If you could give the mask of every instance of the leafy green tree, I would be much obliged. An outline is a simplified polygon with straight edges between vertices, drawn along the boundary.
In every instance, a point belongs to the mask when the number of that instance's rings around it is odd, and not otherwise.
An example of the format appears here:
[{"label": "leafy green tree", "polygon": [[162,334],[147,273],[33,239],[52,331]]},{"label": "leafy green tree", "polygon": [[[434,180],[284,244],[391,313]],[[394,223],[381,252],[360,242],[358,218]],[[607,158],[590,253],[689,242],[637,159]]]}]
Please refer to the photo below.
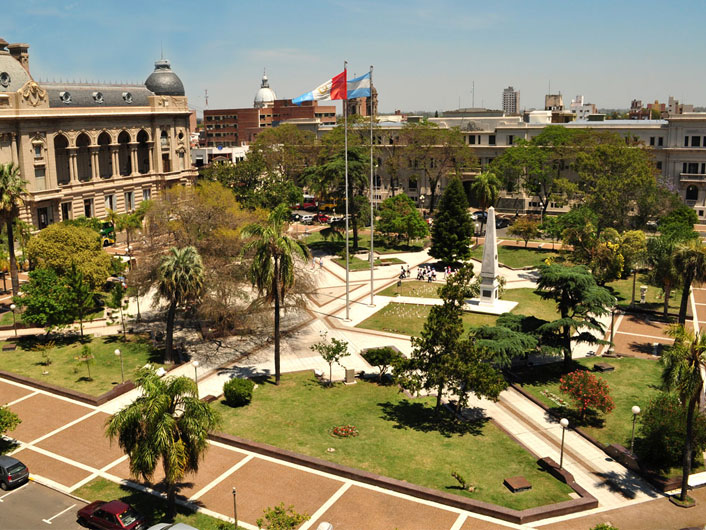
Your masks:
[{"label": "leafy green tree", "polygon": [[369,349],[360,355],[369,363],[369,364],[378,368],[379,371],[378,378],[380,382],[389,369],[400,365],[404,358],[400,352],[394,348],[389,346],[387,347],[382,347]]},{"label": "leafy green tree", "polygon": [[530,140],[519,139],[499,157],[492,162],[491,169],[496,175],[500,176],[508,190],[522,189],[527,195],[537,198],[541,206],[541,217],[543,220],[550,203],[555,202],[560,205],[566,204],[576,193],[576,185],[569,181],[564,175],[572,163],[575,150],[572,148],[574,132],[562,126],[551,125],[544,128],[540,134]]},{"label": "leafy green tree", "polygon": [[381,232],[387,234],[396,234],[398,238],[402,237],[406,238],[408,245],[411,238],[421,238],[426,236],[429,232],[428,226],[417,209],[413,201],[406,195],[399,195],[386,198],[380,205],[378,212],[379,218],[376,225]]},{"label": "leafy green tree", "polygon": [[681,325],[685,323],[688,303],[693,281],[700,282],[706,281],[706,248],[700,240],[693,239],[676,246],[674,257],[674,261],[675,267],[681,275],[682,281],[682,293],[678,321]]},{"label": "leafy green tree", "polygon": [[269,507],[263,510],[264,517],[257,519],[256,523],[259,529],[276,530],[294,530],[310,518],[308,514],[301,514],[296,512],[293,505],[286,507],[283,502],[273,508]]},{"label": "leafy green tree", "polygon": [[561,237],[565,245],[571,245],[573,248],[573,254],[572,258],[581,263],[588,263],[590,259],[598,235],[597,230],[598,219],[596,214],[589,208],[585,206],[579,206],[573,208],[568,212],[557,217],[557,227],[561,232]]},{"label": "leafy green tree", "polygon": [[248,241],[243,252],[252,253],[252,260],[249,270],[249,277],[252,284],[264,298],[266,302],[274,304],[274,338],[275,382],[279,385],[280,375],[280,306],[284,301],[288,290],[295,284],[295,264],[297,256],[306,261],[310,256],[307,245],[287,235],[289,208],[282,203],[270,213],[266,222],[247,225],[240,235]]},{"label": "leafy green tree", "polygon": [[527,248],[529,240],[538,237],[540,234],[540,224],[539,220],[531,216],[524,216],[526,217],[521,217],[515,220],[508,230],[509,234],[515,236],[520,237],[525,243],[525,248]]},{"label": "leafy green tree", "polygon": [[632,230],[624,232],[621,236],[619,252],[623,256],[625,273],[632,271],[643,265],[647,257],[647,239],[643,230]]},{"label": "leafy green tree", "polygon": [[137,399],[109,418],[106,425],[106,434],[111,440],[115,440],[128,456],[131,475],[151,481],[158,464],[162,463],[167,491],[168,515],[174,517],[176,510],[176,486],[188,472],[197,472],[200,460],[208,447],[208,433],[217,427],[220,419],[210,405],[199,400],[197,387],[192,379],[185,377],[169,377],[162,379],[151,369],[143,369],[139,374],[136,382],[140,392]]},{"label": "leafy green tree", "polygon": [[456,411],[460,410],[467,405],[469,394],[474,394],[479,398],[485,398],[495,401],[503,390],[507,387],[507,383],[499,367],[495,362],[497,357],[496,352],[479,344],[471,338],[459,341],[456,350],[456,354],[453,360],[448,386],[449,391],[457,396]]},{"label": "leafy green tree", "polygon": [[595,243],[593,248],[589,250],[590,256],[589,263],[589,267],[598,285],[604,286],[607,282],[619,279],[623,275],[624,267],[624,258],[620,251],[621,247],[621,237],[615,229],[607,228],[602,231],[595,239]]},{"label": "leafy green tree", "polygon": [[562,346],[565,365],[570,366],[572,355],[572,342],[582,342],[592,344],[603,344],[602,339],[598,339],[592,332],[597,332],[602,336],[604,328],[599,318],[609,312],[609,308],[615,304],[615,298],[604,288],[597,285],[594,277],[584,266],[542,265],[539,268],[538,293],[542,298],[555,301],[561,318],[540,327],[538,332],[555,335]]},{"label": "leafy green tree", "polygon": [[680,272],[676,267],[674,258],[676,247],[679,242],[672,237],[663,235],[649,239],[647,246],[648,248],[647,261],[650,266],[648,277],[651,283],[661,286],[664,294],[663,316],[666,318],[668,315],[670,297],[673,290],[679,286],[682,280]]},{"label": "leafy green tree", "polygon": [[667,390],[673,390],[679,398],[682,407],[686,412],[686,434],[683,448],[682,471],[682,479],[680,499],[683,503],[687,500],[688,484],[688,478],[691,471],[692,459],[692,446],[694,439],[694,418],[697,413],[699,398],[703,389],[703,380],[701,371],[706,362],[706,334],[696,334],[680,325],[671,325],[666,332],[675,339],[673,345],[665,350],[662,355],[661,361],[663,365],[662,381]]},{"label": "leafy green tree", "polygon": [[470,244],[473,231],[473,224],[468,211],[468,204],[462,184],[458,178],[452,178],[442,196],[432,227],[432,244],[429,254],[447,264],[460,262],[469,258],[471,253]]},{"label": "leafy green tree", "polygon": [[81,350],[81,354],[75,359],[81,364],[84,364],[87,370],[87,374],[86,381],[93,381],[91,373],[90,367],[94,360],[94,356],[89,346],[88,345],[84,345]]},{"label": "leafy green tree", "polygon": [[56,328],[63,327],[73,322],[72,309],[65,283],[60,279],[54,270],[45,268],[39,268],[29,273],[29,282],[23,286],[22,296],[17,296],[13,299],[16,305],[23,308],[22,318],[23,322],[32,326],[47,328],[47,334]]},{"label": "leafy green tree", "polygon": [[14,430],[21,422],[21,420],[18,415],[10,410],[4,406],[0,406],[0,436],[4,435],[9,432]]},{"label": "leafy green tree", "polygon": [[348,351],[348,342],[332,337],[329,343],[327,339],[326,332],[324,332],[321,341],[309,347],[312,351],[316,352],[328,363],[330,372],[329,384],[333,386],[332,377],[332,366],[334,363],[341,364],[341,359],[350,355]]},{"label": "leafy green tree", "polygon": [[172,247],[167,255],[163,257],[159,266],[157,283],[159,296],[167,300],[169,304],[167,315],[165,345],[165,357],[170,362],[174,362],[173,353],[173,338],[175,315],[178,308],[183,308],[199,299],[203,293],[204,283],[203,263],[198,251],[193,247],[176,248]]},{"label": "leafy green tree", "polygon": [[496,326],[482,326],[471,330],[470,334],[478,346],[486,349],[493,354],[493,362],[503,368],[509,368],[514,358],[524,357],[529,353],[536,350],[538,346],[538,340],[533,336],[525,332],[496,324]]},{"label": "leafy green tree", "polygon": [[117,282],[112,286],[107,302],[108,307],[119,310],[121,324],[123,331],[123,340],[126,340],[126,330],[123,310],[125,295],[126,297],[127,290],[125,286],[122,282]]},{"label": "leafy green tree", "polygon": [[27,252],[31,263],[36,267],[52,268],[61,277],[65,277],[71,269],[72,263],[81,271],[93,290],[102,287],[111,272],[111,256],[102,250],[99,234],[88,228],[68,225],[58,223],[51,225],[32,237],[27,246]]},{"label": "leafy green tree", "polygon": [[83,323],[85,316],[95,307],[95,295],[90,285],[86,280],[83,272],[79,270],[75,263],[73,263],[66,276],[67,302],[71,308],[71,312],[73,319],[78,319],[80,323],[80,332],[82,338],[84,335]]},{"label": "leafy green tree", "polygon": [[660,234],[684,241],[698,236],[693,230],[694,225],[699,221],[696,213],[691,207],[681,204],[659,219],[658,227]]},{"label": "leafy green tree", "polygon": [[547,216],[543,221],[539,227],[540,231],[547,236],[551,237],[552,243],[552,249],[556,248],[555,247],[555,241],[561,239],[562,235],[563,228],[559,222],[558,217],[554,216]]},{"label": "leafy green tree", "polygon": [[11,162],[6,164],[0,164],[0,218],[5,224],[7,232],[8,252],[10,264],[10,270],[13,295],[18,295],[19,291],[19,286],[18,271],[14,247],[14,220],[19,217],[19,210],[23,200],[23,196],[27,194],[26,186],[28,182],[21,176],[19,166]]},{"label": "leafy green tree", "polygon": [[[470,191],[471,195],[483,211],[486,211],[489,206],[494,206],[498,199],[502,184],[498,177],[493,172],[484,172],[475,177],[470,186]],[[481,217],[481,234],[483,231],[483,227],[484,221]]]}]

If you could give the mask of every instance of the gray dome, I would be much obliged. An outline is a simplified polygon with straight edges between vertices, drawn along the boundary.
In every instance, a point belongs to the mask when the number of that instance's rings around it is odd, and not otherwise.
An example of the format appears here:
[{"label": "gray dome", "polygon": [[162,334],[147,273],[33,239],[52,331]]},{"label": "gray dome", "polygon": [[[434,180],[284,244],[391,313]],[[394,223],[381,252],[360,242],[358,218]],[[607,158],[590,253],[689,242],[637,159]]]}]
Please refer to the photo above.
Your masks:
[{"label": "gray dome", "polygon": [[162,59],[155,62],[155,70],[150,75],[145,82],[146,88],[157,95],[180,96],[184,96],[185,92],[183,84],[179,77],[171,70],[169,60]]},{"label": "gray dome", "polygon": [[0,38],[0,92],[18,92],[27,82],[32,80],[31,76],[25,69],[20,62],[10,55],[9,51],[6,50],[7,42]]}]

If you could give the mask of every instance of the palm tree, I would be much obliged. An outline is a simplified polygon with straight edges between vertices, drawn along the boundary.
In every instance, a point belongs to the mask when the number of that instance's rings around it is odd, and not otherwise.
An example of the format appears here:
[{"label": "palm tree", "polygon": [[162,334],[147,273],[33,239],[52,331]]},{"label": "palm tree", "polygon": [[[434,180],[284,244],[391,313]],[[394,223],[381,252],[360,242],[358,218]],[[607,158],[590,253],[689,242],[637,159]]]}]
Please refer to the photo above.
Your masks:
[{"label": "palm tree", "polygon": [[669,301],[672,290],[680,284],[682,278],[680,273],[675,266],[674,256],[676,243],[673,238],[662,235],[648,240],[648,251],[647,260],[651,268],[649,275],[651,282],[662,287],[664,294],[664,299],[663,314],[666,319],[669,308]]},{"label": "palm tree", "polygon": [[275,365],[275,382],[279,385],[280,377],[280,306],[284,301],[287,290],[295,284],[294,265],[297,255],[306,261],[309,257],[309,251],[306,245],[286,235],[289,209],[284,203],[271,211],[266,222],[250,224],[243,229],[242,234],[243,239],[251,239],[244,248],[244,252],[252,251],[254,255],[249,272],[249,277],[253,286],[257,288],[260,295],[264,295],[266,303],[274,303],[274,343]]},{"label": "palm tree", "polygon": [[206,403],[199,400],[196,384],[191,378],[183,377],[160,379],[152,369],[143,369],[138,376],[137,385],[141,392],[136,400],[109,418],[106,424],[106,434],[111,440],[116,439],[129,458],[130,473],[150,481],[160,460],[162,464],[167,488],[168,514],[172,518],[176,512],[176,485],[188,472],[197,472],[199,461],[208,447],[208,432],[216,428],[219,422],[216,412]]},{"label": "palm tree", "polygon": [[[499,191],[502,185],[497,176],[491,172],[486,172],[478,175],[471,184],[470,189],[472,195],[479,204],[482,210],[486,211],[488,207],[493,206],[498,199]],[[483,231],[483,226],[485,222],[481,217],[481,234]]]},{"label": "palm tree", "polygon": [[693,281],[701,282],[706,280],[706,249],[700,240],[694,239],[678,245],[675,250],[674,259],[674,264],[676,268],[681,274],[683,283],[683,287],[678,320],[678,324],[684,324],[686,319],[687,306]]},{"label": "palm tree", "polygon": [[189,303],[198,300],[204,288],[204,272],[202,260],[195,247],[189,246],[180,249],[172,246],[167,255],[163,257],[158,270],[158,294],[169,301],[169,307],[167,315],[165,347],[165,357],[169,362],[173,362],[173,336],[175,315],[177,308],[185,306]]},{"label": "palm tree", "polygon": [[682,404],[686,409],[686,434],[683,452],[683,458],[682,481],[680,499],[683,503],[687,500],[688,478],[691,470],[692,458],[693,423],[694,417],[703,385],[703,380],[701,374],[701,367],[706,364],[706,334],[695,335],[693,331],[687,330],[680,324],[668,327],[667,334],[675,339],[674,344],[663,353],[661,361],[664,366],[662,376],[665,387],[670,390],[675,390]]},{"label": "palm tree", "polygon": [[19,216],[19,209],[23,199],[23,195],[27,193],[26,186],[27,182],[20,174],[19,166],[13,163],[0,164],[0,217],[6,224],[8,239],[8,249],[13,295],[17,295],[19,291],[19,284],[18,271],[14,248],[13,220]]}]

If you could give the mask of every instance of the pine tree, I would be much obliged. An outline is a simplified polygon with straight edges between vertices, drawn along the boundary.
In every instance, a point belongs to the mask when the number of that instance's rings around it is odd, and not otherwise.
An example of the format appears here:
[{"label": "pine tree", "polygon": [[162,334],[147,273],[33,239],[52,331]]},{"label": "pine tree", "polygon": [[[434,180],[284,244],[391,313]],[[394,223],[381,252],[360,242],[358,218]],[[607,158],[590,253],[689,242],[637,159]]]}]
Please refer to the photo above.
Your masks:
[{"label": "pine tree", "polygon": [[461,182],[458,178],[454,177],[450,181],[441,199],[432,228],[432,244],[429,254],[445,263],[456,263],[469,258],[471,253],[470,246],[473,224],[469,214],[467,198]]}]

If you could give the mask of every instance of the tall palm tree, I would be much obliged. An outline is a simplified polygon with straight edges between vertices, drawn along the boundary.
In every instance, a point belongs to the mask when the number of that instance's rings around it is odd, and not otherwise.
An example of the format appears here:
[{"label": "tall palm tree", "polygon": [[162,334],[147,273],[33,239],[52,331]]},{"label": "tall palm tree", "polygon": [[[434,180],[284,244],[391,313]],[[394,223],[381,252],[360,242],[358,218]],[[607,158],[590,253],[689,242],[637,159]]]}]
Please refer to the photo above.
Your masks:
[{"label": "tall palm tree", "polygon": [[699,282],[706,280],[706,248],[699,239],[693,239],[676,246],[674,257],[674,264],[676,268],[681,274],[683,283],[683,287],[678,320],[679,324],[685,324],[687,308],[692,282],[696,281]]},{"label": "tall palm tree", "polygon": [[169,362],[173,362],[173,337],[175,316],[177,308],[184,306],[199,299],[203,291],[204,285],[204,272],[202,260],[195,247],[190,246],[179,249],[175,247],[171,248],[167,255],[163,257],[158,270],[158,278],[157,282],[159,295],[169,301],[169,307],[167,315],[165,346],[165,357]]},{"label": "tall palm tree", "polygon": [[13,295],[17,295],[19,291],[19,284],[18,271],[14,248],[13,220],[19,216],[19,210],[23,201],[23,197],[27,192],[26,187],[27,181],[21,176],[19,166],[13,163],[0,164],[0,218],[5,222],[8,236],[8,249]]},{"label": "tall palm tree", "polygon": [[651,268],[649,274],[649,278],[654,284],[662,286],[664,297],[663,315],[666,318],[668,314],[670,297],[672,290],[679,286],[682,279],[680,273],[675,266],[675,262],[674,258],[676,243],[673,238],[663,235],[648,240],[648,249],[647,260]]},{"label": "tall palm tree", "polygon": [[688,478],[691,470],[692,458],[693,424],[694,417],[703,385],[703,380],[701,374],[701,367],[706,364],[706,334],[697,335],[680,324],[670,326],[666,333],[675,339],[674,344],[663,353],[661,361],[664,366],[662,376],[665,387],[670,390],[675,390],[682,404],[686,409],[686,434],[683,452],[682,484],[680,497],[681,501],[687,501]]},{"label": "tall palm tree", "polygon": [[197,472],[199,461],[208,447],[208,432],[216,428],[219,422],[217,414],[208,404],[199,400],[195,381],[186,377],[160,379],[152,369],[144,369],[137,378],[137,385],[141,392],[136,400],[109,418],[106,424],[106,434],[111,440],[116,439],[129,458],[130,473],[134,476],[151,481],[158,463],[162,463],[167,488],[168,514],[172,518],[176,512],[176,485],[188,472]]},{"label": "tall palm tree", "polygon": [[294,273],[296,256],[306,260],[310,256],[308,248],[305,244],[289,237],[286,233],[288,227],[289,209],[286,205],[282,204],[271,211],[266,222],[247,225],[241,233],[244,239],[252,239],[245,245],[244,252],[253,252],[254,256],[249,271],[249,277],[253,286],[257,288],[260,295],[264,295],[265,301],[274,304],[274,330],[275,382],[279,385],[280,377],[280,306],[284,301],[287,290],[294,285],[295,278]]},{"label": "tall palm tree", "polygon": [[[478,175],[471,184],[470,189],[472,195],[479,204],[482,210],[486,211],[488,207],[493,206],[498,198],[500,189],[502,185],[497,176],[491,172],[485,172]],[[481,217],[481,233],[483,232],[483,228],[485,221]]]}]

